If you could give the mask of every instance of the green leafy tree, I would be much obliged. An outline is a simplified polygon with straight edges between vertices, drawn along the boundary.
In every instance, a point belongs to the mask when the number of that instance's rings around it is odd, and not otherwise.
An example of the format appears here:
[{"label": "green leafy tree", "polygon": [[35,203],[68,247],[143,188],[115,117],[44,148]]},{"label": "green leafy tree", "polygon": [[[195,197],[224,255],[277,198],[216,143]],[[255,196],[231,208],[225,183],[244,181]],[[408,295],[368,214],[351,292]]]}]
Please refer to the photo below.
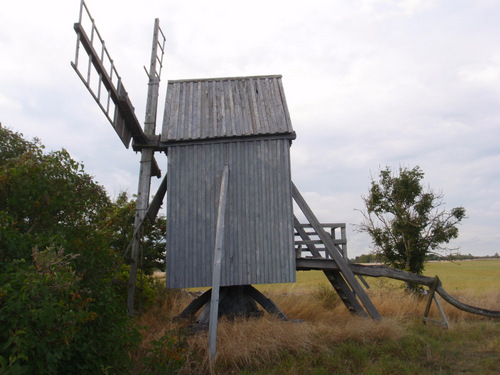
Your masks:
[{"label": "green leafy tree", "polygon": [[110,201],[103,187],[94,182],[91,176],[84,172],[84,166],[74,161],[66,150],[44,153],[44,148],[38,141],[28,142],[22,138],[22,134],[16,133],[4,128],[0,128],[0,138],[3,144],[0,150],[0,222],[0,257],[5,260],[18,259],[30,259],[32,247],[37,246],[43,248],[53,244],[62,246],[68,251],[74,250],[78,253],[83,242],[91,232],[97,230],[109,207]]},{"label": "green leafy tree", "polygon": [[[136,199],[129,199],[127,192],[121,192],[111,206],[106,219],[106,235],[110,241],[112,248],[119,252],[123,253],[126,249],[130,250],[129,246],[131,242],[134,231],[134,223],[136,203]],[[156,270],[160,269],[164,269],[166,220],[165,216],[160,215],[153,222],[146,220],[141,231],[141,257],[139,267],[145,274],[150,275]],[[129,251],[125,256],[126,264],[130,264]]]},{"label": "green leafy tree", "polygon": [[[135,301],[138,311],[150,307],[154,303],[159,285],[153,274],[157,270],[164,270],[166,220],[164,216],[159,216],[153,222],[146,220],[140,232],[141,240],[138,267],[137,292],[135,296]],[[128,291],[131,257],[131,242],[134,231],[134,223],[136,203],[135,199],[129,199],[127,192],[122,192],[112,204],[107,216],[103,232],[110,243],[112,249],[123,256],[123,263],[113,278],[113,284],[119,289],[125,305]]]},{"label": "green leafy tree", "polygon": [[443,194],[437,194],[421,185],[425,173],[417,166],[411,169],[400,167],[398,173],[394,174],[388,166],[380,171],[378,182],[372,178],[369,194],[362,197],[366,210],[362,211],[363,221],[358,227],[359,231],[366,232],[371,236],[374,246],[374,251],[382,255],[386,263],[396,268],[419,274],[423,272],[426,255],[449,249],[445,245],[458,236],[459,231],[457,226],[465,217],[465,210],[462,206],[454,208],[449,211],[444,210]]},{"label": "green leafy tree", "polygon": [[69,373],[98,373],[105,369],[114,373],[127,373],[129,362],[128,351],[137,340],[137,331],[126,315],[126,309],[116,288],[111,286],[113,271],[121,264],[121,257],[112,246],[105,226],[112,204],[106,193],[65,150],[46,152],[38,140],[27,141],[20,134],[0,126],[0,368],[0,373]]}]

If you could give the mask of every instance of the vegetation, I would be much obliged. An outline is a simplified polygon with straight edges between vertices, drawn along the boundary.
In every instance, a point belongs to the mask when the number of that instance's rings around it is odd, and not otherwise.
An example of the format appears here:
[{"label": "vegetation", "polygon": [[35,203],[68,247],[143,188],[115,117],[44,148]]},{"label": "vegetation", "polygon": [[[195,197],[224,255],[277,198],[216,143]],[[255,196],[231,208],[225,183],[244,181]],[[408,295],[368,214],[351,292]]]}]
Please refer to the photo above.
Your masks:
[{"label": "vegetation", "polygon": [[[302,320],[302,322],[281,322],[267,315],[260,319],[242,319],[231,322],[224,320],[219,323],[217,351],[212,373],[221,374],[453,374],[459,373],[496,374],[500,365],[500,321],[469,314],[442,302],[442,306],[451,325],[449,329],[429,323],[425,326],[421,320],[428,299],[406,293],[401,282],[383,278],[366,278],[371,287],[367,292],[384,319],[379,322],[350,315],[321,271],[298,272],[298,281],[294,284],[261,285],[257,288],[274,301],[292,319]],[[170,364],[162,368],[165,373],[176,371],[180,374],[204,374],[210,371],[207,349],[207,333],[186,334],[185,330],[189,323],[172,320],[194,298],[186,291],[166,291],[158,295],[157,304],[139,318],[144,340],[133,356],[136,364],[134,373],[156,373],[146,369],[164,366],[170,359]],[[443,262],[427,264],[425,273],[430,276],[439,275],[445,289],[462,301],[486,308],[497,309],[500,304],[500,260],[478,260],[463,262]],[[433,303],[430,315],[433,319],[440,320],[439,312]],[[162,350],[159,343],[167,343]],[[140,358],[147,358],[147,366]]]},{"label": "vegetation", "polygon": [[[126,373],[130,367],[129,351],[138,342],[139,336],[134,324],[126,317],[121,284],[112,284],[114,270],[119,270],[123,261],[122,255],[133,223],[133,204],[123,195],[113,203],[104,191],[65,150],[46,152],[39,140],[27,141],[19,133],[0,127],[0,372],[8,374],[37,373],[97,373],[101,372]],[[149,228],[144,248],[146,256],[145,269],[151,274],[159,258],[158,253],[161,245],[147,246],[156,241],[160,228]]]},{"label": "vegetation", "polygon": [[383,260],[392,267],[419,274],[423,272],[426,256],[431,252],[438,252],[446,249],[445,245],[458,236],[458,225],[465,216],[465,209],[461,207],[452,208],[449,212],[443,209],[444,204],[442,195],[423,188],[422,181],[424,174],[418,166],[412,169],[400,167],[397,175],[388,167],[380,171],[378,182],[372,179],[369,195],[363,198],[366,211],[362,211],[364,220],[358,227],[359,231],[368,233],[372,238],[376,253],[383,255]]},{"label": "vegetation", "polygon": [[[126,192],[122,192],[118,196],[114,203],[107,212],[106,223],[104,230],[105,235],[109,239],[111,247],[117,253],[124,252],[127,248],[131,241],[133,236],[136,201],[129,198]],[[152,275],[155,270],[164,268],[165,238],[166,224],[166,220],[164,216],[158,216],[154,223],[147,222],[142,231],[142,258],[140,267],[146,275]],[[130,257],[128,253],[125,256],[125,263],[130,266]]]},{"label": "vegetation", "polygon": [[362,254],[352,259],[353,263],[383,263],[384,260],[383,255],[378,253],[372,252],[373,253],[366,254]]},{"label": "vegetation", "polygon": [[[332,373],[361,374],[495,373],[500,366],[500,322],[467,314],[447,305],[443,306],[451,325],[450,330],[420,323],[426,300],[404,293],[398,281],[367,278],[372,287],[367,293],[384,318],[380,323],[350,315],[321,272],[299,272],[297,283],[257,286],[291,318],[302,322],[281,322],[267,315],[262,318],[219,322],[218,353],[212,366],[208,362],[206,331],[194,334],[187,329],[190,322],[173,320],[193,298],[191,291],[166,290],[163,281],[155,282],[153,270],[162,266],[165,218],[145,228],[142,294],[145,313],[130,320],[126,315],[125,300],[128,269],[128,259],[123,254],[129,243],[133,225],[134,201],[123,193],[113,202],[103,190],[65,150],[46,153],[39,140],[27,141],[20,134],[0,127],[0,374],[169,374],[239,373],[244,374],[328,374]],[[428,264],[426,271],[439,276],[445,288],[462,301],[490,309],[499,309],[500,260]],[[434,307],[430,314],[438,317]]]}]

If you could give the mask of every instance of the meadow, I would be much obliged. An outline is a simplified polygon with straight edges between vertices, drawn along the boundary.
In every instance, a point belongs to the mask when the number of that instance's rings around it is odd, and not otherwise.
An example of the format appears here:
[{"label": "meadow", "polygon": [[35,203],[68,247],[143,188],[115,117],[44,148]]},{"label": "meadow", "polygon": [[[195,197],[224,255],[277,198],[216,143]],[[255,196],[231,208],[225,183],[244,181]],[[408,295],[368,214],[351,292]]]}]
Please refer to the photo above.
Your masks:
[{"label": "meadow", "polygon": [[[292,321],[282,322],[266,314],[261,319],[238,319],[234,321],[220,320],[218,331],[217,355],[211,366],[208,361],[206,332],[191,333],[188,327],[191,322],[173,320],[193,298],[194,291],[164,290],[159,294],[156,305],[137,319],[142,328],[143,340],[138,351],[132,354],[137,364],[134,373],[227,374],[500,374],[500,320],[473,315],[461,311],[441,300],[442,305],[450,324],[449,328],[430,323],[422,324],[422,318],[428,299],[407,294],[401,282],[384,278],[366,278],[370,288],[367,292],[384,319],[378,322],[351,315],[341,302],[321,271],[302,271],[297,274],[297,283],[255,286],[275,302]],[[427,263],[424,274],[430,276],[438,275],[448,293],[465,303],[493,310],[500,310],[500,260],[475,260],[471,261]],[[434,303],[429,317],[442,320]]]}]

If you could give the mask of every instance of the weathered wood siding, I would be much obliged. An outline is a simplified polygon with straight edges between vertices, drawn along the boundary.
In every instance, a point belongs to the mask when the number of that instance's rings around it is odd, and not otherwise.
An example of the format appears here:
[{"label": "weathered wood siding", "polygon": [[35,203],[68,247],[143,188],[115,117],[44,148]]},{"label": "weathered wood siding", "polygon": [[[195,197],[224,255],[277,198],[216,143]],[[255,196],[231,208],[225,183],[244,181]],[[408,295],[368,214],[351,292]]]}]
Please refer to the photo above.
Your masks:
[{"label": "weathered wood siding", "polygon": [[165,110],[161,140],[165,142],[178,141],[211,139],[259,135],[289,134],[293,132],[280,76],[263,76],[261,77],[246,77],[172,81],[168,81]]},{"label": "weathered wood siding", "polygon": [[187,146],[170,147],[168,151],[167,228],[167,286],[171,288],[202,287],[211,285],[212,265],[215,241],[218,200],[222,170],[225,164],[229,164],[229,182],[226,208],[224,248],[222,266],[221,285],[235,285],[295,282],[295,263],[290,165],[290,141],[286,139],[272,140],[244,141],[226,143],[211,143]]}]

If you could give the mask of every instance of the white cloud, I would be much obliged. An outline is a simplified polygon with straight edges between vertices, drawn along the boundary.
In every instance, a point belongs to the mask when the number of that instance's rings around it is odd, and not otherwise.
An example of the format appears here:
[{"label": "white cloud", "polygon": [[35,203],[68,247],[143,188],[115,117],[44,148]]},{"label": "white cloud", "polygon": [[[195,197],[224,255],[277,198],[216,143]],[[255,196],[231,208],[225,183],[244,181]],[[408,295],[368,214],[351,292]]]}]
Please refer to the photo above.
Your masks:
[{"label": "white cloud", "polygon": [[[470,224],[464,223],[458,242],[464,252],[499,251],[500,236],[495,229],[500,224],[498,180],[500,132],[500,106],[499,71],[500,55],[498,15],[500,5],[493,1],[371,0],[340,1],[312,0],[306,3],[259,0],[253,2],[146,0],[140,3],[130,0],[86,1],[135,106],[138,119],[143,120],[147,80],[142,66],[149,64],[150,43],[154,18],[158,17],[167,38],[159,112],[163,114],[164,88],[167,79],[268,74],[282,74],[291,117],[298,137],[292,146],[293,178],[322,220],[356,223],[360,220],[353,210],[361,205],[360,195],[367,192],[370,174],[376,174],[380,166],[420,165],[426,174],[426,181],[437,190],[442,189],[450,206],[464,205],[468,211]],[[10,2],[0,14],[0,121],[30,137],[37,136],[50,148],[65,148],[114,195],[124,189],[134,194],[137,184],[138,155],[124,148],[68,63],[73,59],[76,36],[72,28],[78,17],[78,3],[59,0],[38,1]],[[359,234],[351,233],[350,252],[364,251],[370,242]],[[159,163],[165,164],[164,155],[158,155]]]},{"label": "white cloud", "polygon": [[498,85],[499,80],[500,76],[500,68],[498,64],[492,65],[494,64],[489,65],[479,64],[476,66],[462,67],[459,71],[459,77],[466,82],[473,84],[481,85]]}]

